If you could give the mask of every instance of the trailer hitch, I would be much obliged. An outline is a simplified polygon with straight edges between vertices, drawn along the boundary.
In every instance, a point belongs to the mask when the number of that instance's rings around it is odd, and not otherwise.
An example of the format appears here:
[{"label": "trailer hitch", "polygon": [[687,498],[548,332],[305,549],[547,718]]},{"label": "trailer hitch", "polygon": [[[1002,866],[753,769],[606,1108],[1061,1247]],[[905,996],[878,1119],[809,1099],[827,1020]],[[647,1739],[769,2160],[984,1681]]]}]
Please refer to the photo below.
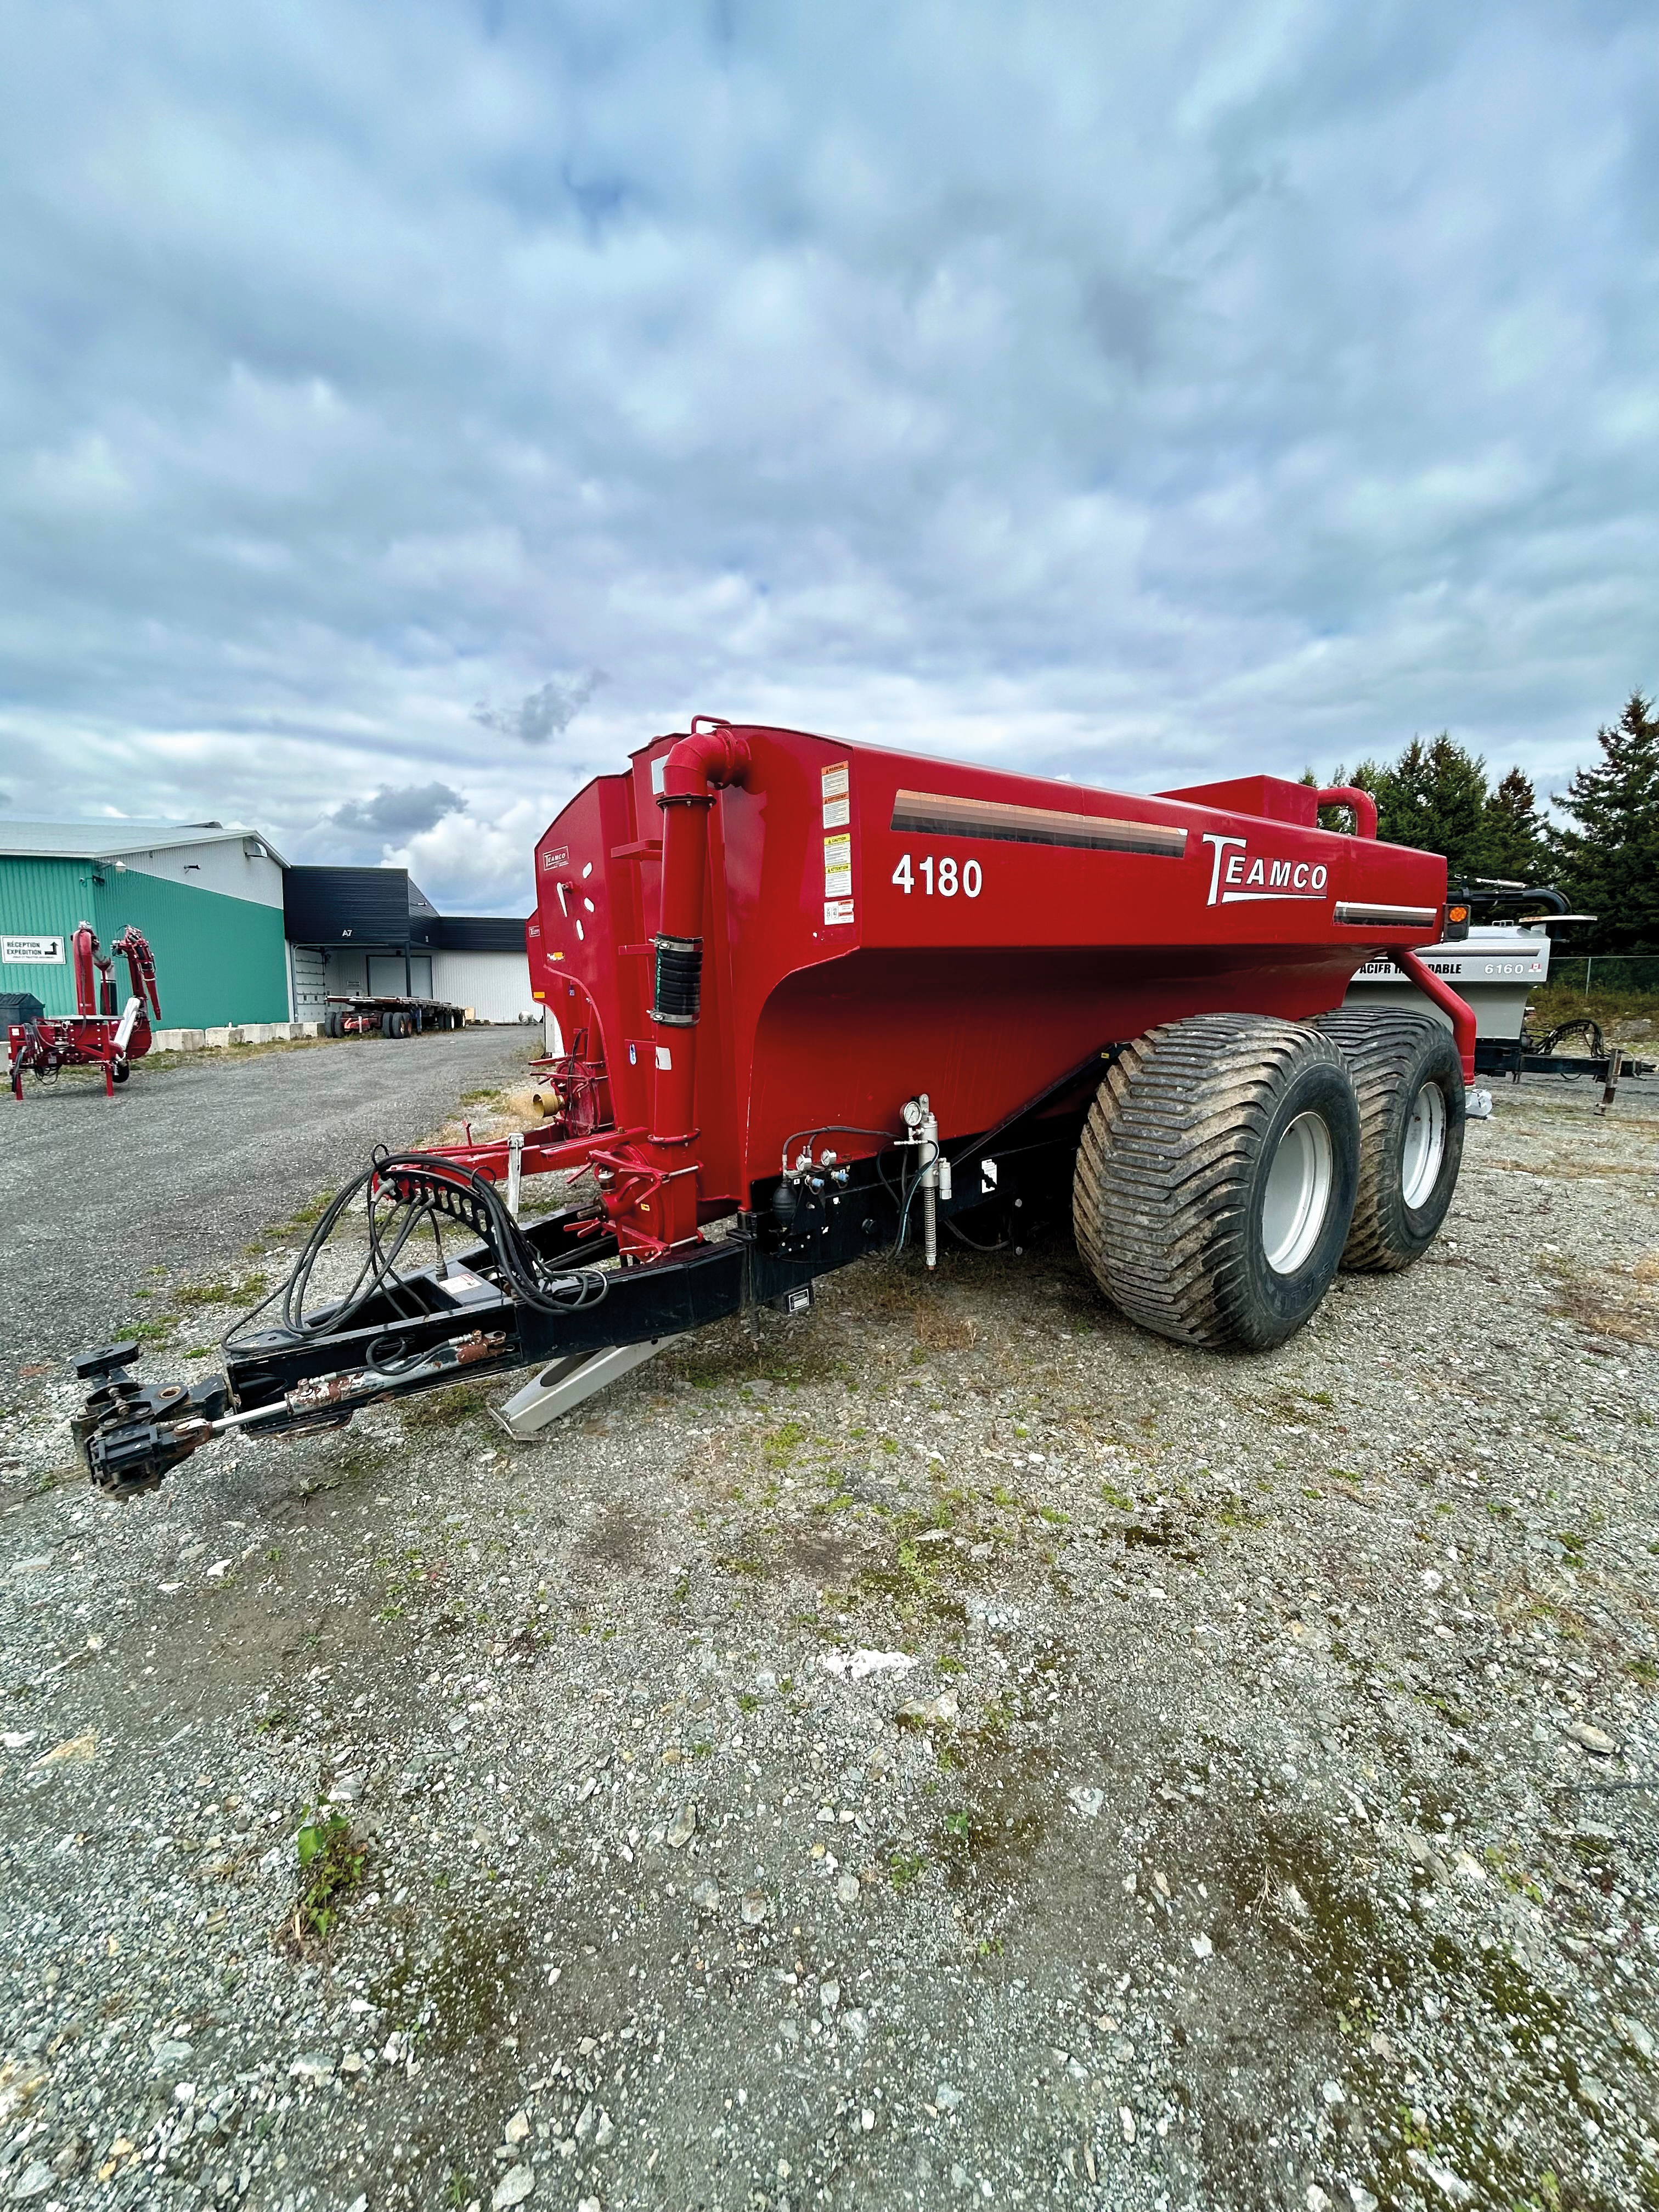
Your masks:
[{"label": "trailer hitch", "polygon": [[108,1495],[124,1498],[155,1487],[171,1468],[210,1440],[230,1403],[225,1379],[215,1375],[192,1385],[147,1386],[137,1382],[128,1370],[140,1352],[137,1340],[128,1340],[84,1355],[75,1362],[76,1376],[94,1385],[72,1428],[94,1484]]},{"label": "trailer hitch", "polygon": [[76,1362],[76,1376],[96,1385],[71,1426],[94,1485],[107,1495],[124,1498],[155,1488],[173,1468],[220,1436],[240,1430],[286,1435],[346,1425],[356,1411],[371,1403],[416,1392],[454,1378],[457,1371],[487,1363],[501,1364],[512,1358],[507,1332],[475,1329],[396,1368],[362,1367],[296,1382],[291,1389],[267,1402],[232,1411],[232,1389],[223,1376],[212,1376],[193,1385],[145,1386],[127,1371],[139,1353],[136,1340],[84,1355]]}]

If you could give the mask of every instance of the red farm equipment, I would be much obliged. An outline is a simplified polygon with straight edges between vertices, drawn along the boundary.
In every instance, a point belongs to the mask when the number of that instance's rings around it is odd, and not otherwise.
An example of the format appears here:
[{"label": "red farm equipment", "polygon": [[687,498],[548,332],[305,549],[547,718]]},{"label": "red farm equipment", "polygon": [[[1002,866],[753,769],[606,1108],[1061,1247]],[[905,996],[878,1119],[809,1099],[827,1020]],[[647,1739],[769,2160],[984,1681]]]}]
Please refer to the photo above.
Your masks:
[{"label": "red farm equipment", "polygon": [[[151,1042],[150,1011],[161,1020],[154,959],[147,941],[137,928],[128,927],[103,956],[92,926],[83,921],[77,926],[70,940],[77,1012],[70,1018],[41,1016],[9,1026],[9,1079],[15,1099],[21,1102],[25,1072],[40,1082],[52,1082],[68,1066],[100,1066],[107,1095],[129,1079],[131,1062],[148,1053]],[[112,969],[117,957],[126,961],[131,989],[125,1006],[118,1012]]]},{"label": "red farm equipment", "polygon": [[[325,1214],[289,1283],[231,1333],[227,1374],[184,1391],[137,1382],[129,1345],[87,1355],[82,1439],[94,1480],[114,1492],[143,1486],[227,1428],[292,1433],[470,1373],[537,1370],[500,1417],[524,1437],[684,1331],[757,1304],[801,1310],[820,1273],[916,1238],[932,1265],[940,1232],[975,1246],[1020,1245],[1038,1223],[1066,1218],[1102,1293],[1140,1324],[1193,1345],[1258,1348],[1280,1342],[1315,1311],[1339,1267],[1407,1266],[1435,1236],[1457,1179],[1475,1034],[1470,1011],[1414,954],[1440,934],[1447,889],[1441,858],[1378,842],[1370,798],[1257,776],[1139,798],[702,718],[580,792],[538,843],[532,971],[569,1046],[548,1072],[556,1110],[544,1127],[508,1140],[375,1159]],[[1386,956],[1442,1012],[1341,1010],[1354,970]],[[319,1302],[312,1271],[353,1208],[368,1243],[345,1296]],[[586,1170],[592,1185],[525,1224],[516,1218],[521,1176]],[[1320,830],[1321,804],[1350,807],[1354,835]],[[446,1256],[446,1224],[469,1247]]]}]

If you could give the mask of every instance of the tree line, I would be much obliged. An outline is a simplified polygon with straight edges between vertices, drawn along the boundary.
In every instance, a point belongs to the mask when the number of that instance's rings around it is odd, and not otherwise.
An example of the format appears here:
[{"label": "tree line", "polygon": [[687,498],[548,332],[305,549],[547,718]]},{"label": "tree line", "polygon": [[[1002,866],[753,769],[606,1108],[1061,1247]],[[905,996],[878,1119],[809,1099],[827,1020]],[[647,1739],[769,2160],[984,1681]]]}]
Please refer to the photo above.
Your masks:
[{"label": "tree line", "polygon": [[[1659,953],[1659,718],[1651,702],[1635,692],[1615,723],[1597,729],[1598,758],[1574,772],[1566,792],[1550,795],[1562,818],[1552,819],[1540,809],[1533,782],[1516,766],[1492,784],[1484,762],[1443,732],[1426,741],[1415,737],[1393,764],[1364,759],[1350,772],[1339,767],[1329,781],[1369,791],[1377,804],[1379,838],[1445,854],[1453,887],[1485,877],[1559,887],[1575,911],[1597,915],[1595,929],[1573,934],[1573,950],[1597,953]],[[1324,827],[1347,828],[1346,810],[1321,810]],[[1317,785],[1322,781],[1310,769],[1303,781]]]}]

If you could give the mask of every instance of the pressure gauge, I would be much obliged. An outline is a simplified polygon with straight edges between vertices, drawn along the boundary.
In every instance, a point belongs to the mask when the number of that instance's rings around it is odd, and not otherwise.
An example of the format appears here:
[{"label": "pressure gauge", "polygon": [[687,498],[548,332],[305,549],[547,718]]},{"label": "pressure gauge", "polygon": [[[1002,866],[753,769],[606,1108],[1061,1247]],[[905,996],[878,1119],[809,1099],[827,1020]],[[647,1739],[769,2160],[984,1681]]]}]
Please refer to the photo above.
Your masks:
[{"label": "pressure gauge", "polygon": [[919,1128],[923,1120],[926,1109],[924,1100],[918,1098],[912,1098],[905,1103],[902,1109],[902,1117],[906,1126],[912,1130]]}]

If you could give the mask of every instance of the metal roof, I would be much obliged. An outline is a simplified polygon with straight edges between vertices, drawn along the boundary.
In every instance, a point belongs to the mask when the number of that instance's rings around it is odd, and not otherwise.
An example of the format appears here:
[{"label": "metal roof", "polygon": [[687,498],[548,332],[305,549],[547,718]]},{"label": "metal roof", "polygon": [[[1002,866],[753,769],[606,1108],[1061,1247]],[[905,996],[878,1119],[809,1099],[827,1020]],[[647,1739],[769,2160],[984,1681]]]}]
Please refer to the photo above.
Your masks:
[{"label": "metal roof", "polygon": [[106,819],[100,821],[46,823],[0,820],[0,855],[88,859],[114,858],[125,854],[161,852],[190,846],[235,842],[253,837],[274,861],[284,867],[288,865],[264,833],[239,823],[166,823]]}]

